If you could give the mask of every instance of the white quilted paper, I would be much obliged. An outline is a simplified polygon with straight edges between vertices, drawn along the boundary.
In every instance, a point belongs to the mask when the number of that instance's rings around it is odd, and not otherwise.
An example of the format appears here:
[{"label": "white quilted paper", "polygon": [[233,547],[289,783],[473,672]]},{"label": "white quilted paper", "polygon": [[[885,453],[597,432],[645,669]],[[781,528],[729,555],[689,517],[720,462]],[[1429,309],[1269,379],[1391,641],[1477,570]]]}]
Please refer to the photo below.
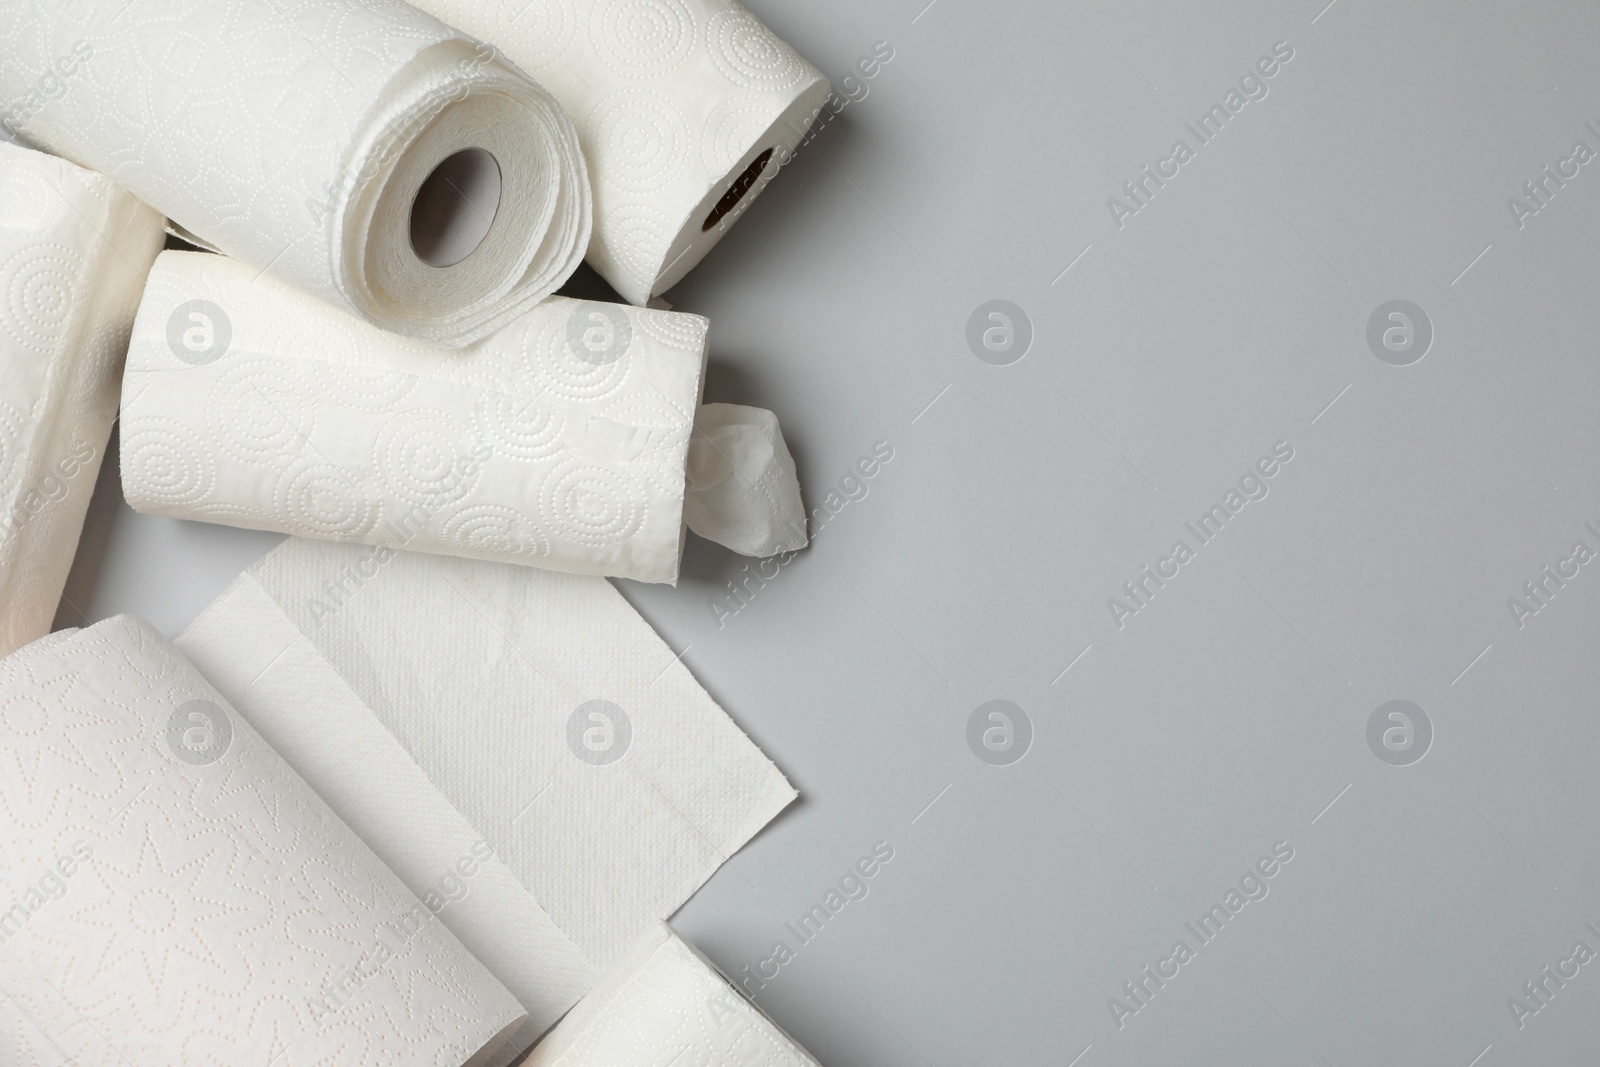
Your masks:
[{"label": "white quilted paper", "polygon": [[49,631],[69,570],[115,414],[122,362],[145,275],[162,244],[162,218],[104,177],[53,157],[12,144],[0,144],[0,656]]},{"label": "white quilted paper", "polygon": [[[552,97],[492,50],[398,0],[4,0],[0,13],[0,120],[25,141],[113,177],[199,240],[390,330],[456,347],[485,336],[555,289],[576,267],[589,240],[592,202],[574,126]],[[413,247],[412,210],[425,181],[440,163],[473,148],[497,162],[498,190],[450,200],[458,223],[487,218],[487,232],[471,255],[445,266],[429,265]]]},{"label": "white quilted paper", "polygon": [[541,303],[495,335],[460,352],[448,352],[378,330],[223,256],[167,251],[155,263],[135,325],[123,392],[121,439],[122,486],[130,505],[143,512],[292,534],[654,582],[675,582],[681,553],[687,449],[703,377],[707,322],[698,316],[558,298]]},{"label": "white quilted paper", "polygon": [[607,978],[522,1061],[521,1067],[818,1067],[815,1060],[727,981],[711,963],[663,923],[642,940],[630,959],[618,965]]},{"label": "white quilted paper", "polygon": [[[593,182],[595,219],[587,260],[627,301],[642,305],[674,284],[704,257],[789,158],[830,94],[826,78],[735,0],[419,0],[419,7],[497,47],[555,95],[577,124]],[[765,165],[753,166],[767,152]]]},{"label": "white quilted paper", "polygon": [[477,1065],[504,1052],[501,1035],[523,1018],[518,1004],[165,639],[133,616],[119,616],[85,630],[52,634],[0,663],[0,1060],[16,1067],[132,1063],[181,1067],[354,1067],[377,1064]]},{"label": "white quilted paper", "polygon": [[420,896],[439,885],[457,858],[487,853],[439,915],[525,1003],[532,1022],[553,1023],[644,932],[672,913],[797,795],[781,773],[694,679],[681,660],[607,581],[602,579],[377,548],[290,539],[247,570],[177,640],[180,648]]}]

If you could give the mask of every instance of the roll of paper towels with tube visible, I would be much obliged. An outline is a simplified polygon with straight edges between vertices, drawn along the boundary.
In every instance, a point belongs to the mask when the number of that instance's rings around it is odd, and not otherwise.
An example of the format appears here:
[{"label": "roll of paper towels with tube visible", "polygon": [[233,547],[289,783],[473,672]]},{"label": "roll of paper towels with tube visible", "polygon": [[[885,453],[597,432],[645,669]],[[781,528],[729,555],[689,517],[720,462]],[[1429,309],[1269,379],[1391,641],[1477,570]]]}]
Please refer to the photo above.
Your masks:
[{"label": "roll of paper towels with tube visible", "polygon": [[792,155],[831,94],[827,79],[735,0],[418,0],[419,7],[495,46],[553,93],[577,123],[593,181],[596,220],[587,260],[628,301],[641,306],[679,281],[709,252]]},{"label": "roll of paper towels with tube visible", "polygon": [[13,0],[0,8],[0,120],[22,140],[106,174],[171,219],[183,234],[389,330],[453,348],[486,336],[556,289],[577,266],[589,241],[592,217],[589,183],[575,127],[550,94],[492,49],[398,0]]}]

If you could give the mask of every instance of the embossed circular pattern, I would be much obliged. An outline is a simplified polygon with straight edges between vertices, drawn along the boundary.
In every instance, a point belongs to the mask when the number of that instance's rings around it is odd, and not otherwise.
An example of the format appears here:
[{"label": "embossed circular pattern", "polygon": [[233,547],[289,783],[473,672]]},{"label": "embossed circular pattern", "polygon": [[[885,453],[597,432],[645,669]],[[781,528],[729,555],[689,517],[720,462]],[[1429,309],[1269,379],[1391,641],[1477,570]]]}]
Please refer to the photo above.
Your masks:
[{"label": "embossed circular pattern", "polygon": [[262,358],[243,357],[231,366],[213,388],[207,402],[207,416],[211,438],[233,457],[250,463],[275,465],[303,449],[312,418],[312,404],[295,380],[282,367]]},{"label": "embossed circular pattern", "polygon": [[698,27],[693,14],[682,0],[609,0],[590,22],[591,40],[597,56],[607,67],[626,78],[660,78],[683,64],[693,48]]},{"label": "embossed circular pattern", "polygon": [[641,204],[630,204],[597,214],[597,226],[604,234],[606,247],[610,252],[613,263],[626,274],[641,281],[641,287],[655,277],[674,236],[673,226],[660,212]]},{"label": "embossed circular pattern", "polygon": [[328,360],[317,363],[317,384],[327,394],[324,401],[365,411],[380,412],[394,410],[414,389],[418,381],[414,375],[372,366]]},{"label": "embossed circular pattern", "polygon": [[627,89],[612,94],[599,101],[591,111],[587,125],[588,143],[593,145],[594,175],[601,184],[641,195],[665,188],[677,182],[688,158],[689,133],[681,115],[650,89]]},{"label": "embossed circular pattern", "polygon": [[464,508],[447,519],[442,532],[443,539],[469,557],[524,561],[549,555],[549,544],[540,531],[520,511],[496,504],[480,504]]},{"label": "embossed circular pattern", "polygon": [[532,399],[493,391],[485,391],[479,398],[475,411],[481,432],[497,449],[520,459],[539,459],[549,457],[561,450],[565,421],[560,412],[543,407]]},{"label": "embossed circular pattern", "polygon": [[415,504],[440,505],[460,500],[470,493],[482,470],[482,455],[475,448],[474,434],[468,426],[442,412],[413,412],[388,420],[379,433],[373,462],[391,492]]},{"label": "embossed circular pattern", "polygon": [[706,323],[703,319],[679,313],[666,312],[653,309],[636,309],[634,313],[634,324],[647,336],[660,343],[683,352],[692,353],[698,356],[704,348],[707,329]]},{"label": "embossed circular pattern", "polygon": [[363,492],[346,473],[320,460],[298,462],[280,478],[274,492],[275,510],[292,532],[333,539],[355,539],[369,532],[377,521],[379,510],[377,503],[363,498]]},{"label": "embossed circular pattern", "polygon": [[[741,103],[737,101],[725,101],[705,120],[700,141],[701,162],[708,176],[714,178],[733,174],[735,167],[773,122],[772,107],[763,103]],[[772,166],[768,173],[775,174],[778,168]]]},{"label": "embossed circular pattern", "polygon": [[76,280],[85,276],[86,267],[77,253],[65,247],[41,244],[19,250],[0,269],[0,283],[9,312],[3,319],[6,330],[21,346],[39,355],[48,355],[59,341],[71,313]]},{"label": "embossed circular pattern", "polygon": [[720,71],[737,85],[760,90],[781,90],[799,84],[805,74],[805,69],[797,55],[779,40],[751,14],[742,8],[734,8],[714,14],[707,26],[707,40],[713,60]]},{"label": "embossed circular pattern", "polygon": [[124,428],[121,463],[127,475],[126,484],[137,487],[138,503],[160,507],[191,503],[208,495],[213,487],[214,477],[210,450],[191,429],[175,420],[164,418],[147,418]]},{"label": "embossed circular pattern", "polygon": [[[568,5],[558,0],[519,0],[519,2],[494,5],[500,15],[514,12],[509,19],[500,19],[506,38],[515,35],[519,50],[518,64],[538,80],[539,68],[559,62],[571,47],[575,29],[575,20]],[[451,25],[460,25],[453,19],[444,19]],[[497,36],[485,34],[486,39],[499,40]]]},{"label": "embossed circular pattern", "polygon": [[631,475],[625,472],[581,461],[570,461],[551,473],[542,488],[541,499],[544,514],[562,533],[562,539],[591,546],[600,546],[621,543],[636,533],[643,521],[645,510],[643,494]]}]

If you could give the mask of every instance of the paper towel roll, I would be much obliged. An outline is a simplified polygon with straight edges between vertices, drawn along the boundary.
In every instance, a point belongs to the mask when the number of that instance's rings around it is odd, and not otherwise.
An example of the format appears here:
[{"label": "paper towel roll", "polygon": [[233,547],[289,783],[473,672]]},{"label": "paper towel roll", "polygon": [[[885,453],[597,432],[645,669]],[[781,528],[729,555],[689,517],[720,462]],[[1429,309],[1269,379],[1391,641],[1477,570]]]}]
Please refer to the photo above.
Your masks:
[{"label": "paper towel roll", "polygon": [[390,330],[454,347],[482,338],[554,290],[575,268],[590,237],[592,199],[575,130],[556,101],[498,54],[398,0],[15,0],[0,6],[0,119],[26,141],[109,175],[199,240]]},{"label": "paper towel roll", "polygon": [[380,1063],[477,1064],[503,1052],[502,1035],[523,1020],[517,1003],[165,639],[132,616],[119,616],[86,630],[52,634],[0,663],[0,1063],[291,1066]]},{"label": "paper towel roll", "polygon": [[675,582],[681,553],[683,489],[688,442],[702,384],[707,322],[698,316],[558,298],[543,302],[492,337],[452,354],[378,330],[221,256],[167,251],[155,263],[135,325],[122,399],[121,460],[124,493],[138,511],[237,526],[654,582]]},{"label": "paper towel roll", "polygon": [[291,538],[248,570],[192,624],[176,643],[262,734],[522,1002],[530,1016],[519,1050],[562,1015],[639,936],[672,913],[735,851],[796,797],[793,788],[691,676],[680,659],[605,580],[504,565]]},{"label": "paper towel roll", "polygon": [[783,438],[776,415],[764,409],[721,403],[700,406],[688,458],[685,517],[691,531],[744,555],[764,558],[780,553],[798,551],[808,543],[808,529],[795,464]]},{"label": "paper towel roll", "polygon": [[587,260],[627,300],[640,306],[672,286],[704,257],[789,158],[829,96],[827,79],[735,0],[419,0],[419,7],[496,46],[555,95],[577,123],[593,181],[596,220]]},{"label": "paper towel roll", "polygon": [[663,923],[641,940],[629,958],[618,965],[518,1067],[772,1067],[819,1067],[814,1059],[726,980],[714,965]]},{"label": "paper towel roll", "polygon": [[86,510],[116,412],[122,362],[145,276],[162,243],[161,217],[101,175],[15,144],[0,144],[0,656],[49,632],[72,562]]}]

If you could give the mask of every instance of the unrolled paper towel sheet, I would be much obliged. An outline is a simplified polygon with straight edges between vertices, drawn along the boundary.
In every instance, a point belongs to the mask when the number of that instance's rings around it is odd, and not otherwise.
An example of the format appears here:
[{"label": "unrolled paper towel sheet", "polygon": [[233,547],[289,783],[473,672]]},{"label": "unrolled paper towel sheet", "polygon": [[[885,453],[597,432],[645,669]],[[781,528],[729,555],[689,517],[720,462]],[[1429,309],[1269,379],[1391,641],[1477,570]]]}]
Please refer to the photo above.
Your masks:
[{"label": "unrolled paper towel sheet", "polygon": [[715,703],[641,617],[602,579],[374,548],[290,539],[247,571],[179,637],[177,644],[287,760],[519,998],[530,1013],[522,1047],[562,1015],[643,932],[672,913],[736,851],[796,796],[781,774]]},{"label": "unrolled paper towel sheet", "polygon": [[186,519],[654,582],[675,582],[681,557],[686,456],[703,375],[707,324],[700,316],[559,298],[545,301],[493,336],[460,352],[446,352],[371,327],[228,258],[204,253],[165,252],[157,259],[136,321],[123,390],[121,454],[123,492],[136,510]]},{"label": "unrolled paper towel sheet", "polygon": [[282,1067],[394,1063],[479,1064],[504,1055],[503,1034],[523,1019],[516,1001],[163,637],[139,619],[122,615],[85,630],[52,634],[0,662],[0,993],[0,1062],[26,1067],[67,1064]]},{"label": "unrolled paper towel sheet", "polygon": [[162,218],[103,176],[48,155],[9,143],[0,145],[0,656],[8,653],[49,631],[70,568],[88,503],[116,412],[122,363],[145,276],[162,243]]},{"label": "unrolled paper towel sheet", "polygon": [[419,7],[496,46],[555,95],[577,123],[593,181],[595,220],[588,261],[627,301],[642,305],[680,280],[709,251],[792,154],[830,94],[826,78],[735,0],[419,0]]},{"label": "unrolled paper towel sheet", "polygon": [[0,5],[0,120],[29,143],[104,172],[207,244],[391,330],[454,347],[483,337],[553,291],[574,270],[590,238],[592,199],[575,128],[553,98],[497,53],[398,0],[14,0]]},{"label": "unrolled paper towel sheet", "polygon": [[521,1067],[818,1067],[815,1060],[727,981],[709,961],[663,923],[642,938],[635,948],[575,1010],[520,1063]]}]

